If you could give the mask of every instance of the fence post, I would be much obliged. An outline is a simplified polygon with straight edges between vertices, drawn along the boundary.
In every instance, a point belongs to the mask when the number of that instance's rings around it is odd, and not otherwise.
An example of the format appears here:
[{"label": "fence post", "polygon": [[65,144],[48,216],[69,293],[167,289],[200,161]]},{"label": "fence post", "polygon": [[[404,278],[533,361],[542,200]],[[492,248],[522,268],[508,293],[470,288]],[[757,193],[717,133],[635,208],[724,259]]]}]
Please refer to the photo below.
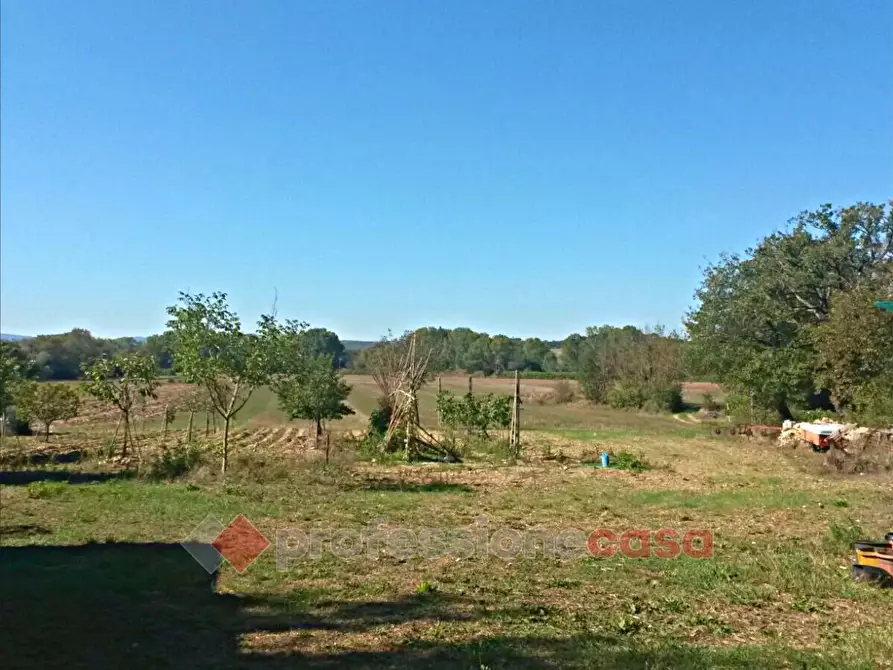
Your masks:
[{"label": "fence post", "polygon": [[512,411],[510,434],[510,451],[514,457],[520,456],[520,379],[518,370],[515,370],[515,376],[514,393]]}]

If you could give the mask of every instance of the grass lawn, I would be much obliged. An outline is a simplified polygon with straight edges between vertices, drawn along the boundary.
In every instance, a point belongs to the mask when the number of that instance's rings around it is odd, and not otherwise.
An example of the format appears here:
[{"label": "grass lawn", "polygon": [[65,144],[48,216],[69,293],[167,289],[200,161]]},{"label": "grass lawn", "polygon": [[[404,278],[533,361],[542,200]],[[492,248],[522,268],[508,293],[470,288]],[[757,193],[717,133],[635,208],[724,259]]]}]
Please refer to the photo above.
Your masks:
[{"label": "grass lawn", "polygon": [[[176,482],[152,482],[106,470],[94,461],[0,474],[2,579],[0,641],[5,668],[240,667],[631,668],[780,667],[875,668],[893,664],[893,593],[850,580],[851,542],[861,536],[879,538],[892,529],[893,481],[889,476],[845,477],[823,473],[817,454],[782,451],[770,443],[709,435],[703,428],[660,417],[584,407],[529,406],[526,415],[543,430],[525,432],[525,459],[512,465],[484,453],[461,464],[384,464],[358,460],[343,451],[331,465],[258,449],[237,449],[226,482],[210,467]],[[583,531],[584,543],[574,555],[495,556],[474,544],[474,555],[432,551],[397,552],[411,529],[417,538],[423,529],[474,532],[492,541],[515,530]],[[210,514],[225,523],[242,513],[274,544],[241,574],[226,564],[211,578],[179,544]],[[598,557],[585,553],[585,535],[596,529],[710,529],[714,541],[712,558]],[[299,556],[289,538],[342,530],[336,537],[368,537],[375,528],[396,544],[367,543],[340,558],[327,540],[316,557]],[[604,449],[634,451],[652,467],[640,474],[590,465]],[[253,401],[251,421],[273,425],[275,402],[261,393]],[[352,399],[359,411],[376,394],[356,382]]]}]

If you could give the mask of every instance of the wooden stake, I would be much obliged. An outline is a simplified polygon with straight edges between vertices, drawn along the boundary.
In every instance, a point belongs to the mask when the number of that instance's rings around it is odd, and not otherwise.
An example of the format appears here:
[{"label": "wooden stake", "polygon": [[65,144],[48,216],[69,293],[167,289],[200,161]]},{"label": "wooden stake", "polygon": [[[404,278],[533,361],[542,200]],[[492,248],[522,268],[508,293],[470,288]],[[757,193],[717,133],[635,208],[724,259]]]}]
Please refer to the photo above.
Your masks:
[{"label": "wooden stake", "polygon": [[520,406],[521,402],[520,393],[520,380],[519,373],[516,369],[515,376],[514,393],[511,422],[509,444],[511,453],[516,457],[520,455]]}]

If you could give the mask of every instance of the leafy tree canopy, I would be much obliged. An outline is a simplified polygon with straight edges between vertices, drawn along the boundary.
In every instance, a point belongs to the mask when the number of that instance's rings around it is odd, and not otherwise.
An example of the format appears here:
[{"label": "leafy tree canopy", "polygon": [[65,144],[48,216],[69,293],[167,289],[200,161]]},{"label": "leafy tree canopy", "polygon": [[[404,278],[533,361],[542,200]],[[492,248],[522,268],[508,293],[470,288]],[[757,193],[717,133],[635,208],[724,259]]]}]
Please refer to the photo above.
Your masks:
[{"label": "leafy tree canopy", "polygon": [[773,233],[743,255],[726,255],[705,270],[703,282],[696,293],[698,303],[687,319],[688,359],[695,372],[711,376],[748,395],[757,406],[776,410],[781,418],[791,417],[791,407],[820,405],[837,386],[836,377],[820,374],[821,361],[817,345],[816,332],[831,321],[833,303],[850,300],[864,286],[875,285],[880,292],[882,283],[889,289],[889,271],[893,256],[893,206],[863,204],[835,210],[829,204],[798,216],[787,231]]}]

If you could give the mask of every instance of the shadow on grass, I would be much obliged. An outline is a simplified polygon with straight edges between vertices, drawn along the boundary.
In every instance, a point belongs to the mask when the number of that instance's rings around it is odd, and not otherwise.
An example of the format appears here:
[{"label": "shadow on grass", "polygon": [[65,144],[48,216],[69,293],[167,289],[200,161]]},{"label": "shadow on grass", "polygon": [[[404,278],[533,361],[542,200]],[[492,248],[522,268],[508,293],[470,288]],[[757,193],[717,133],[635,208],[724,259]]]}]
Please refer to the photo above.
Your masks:
[{"label": "shadow on grass", "polygon": [[87,453],[82,450],[71,450],[63,452],[41,452],[25,454],[10,450],[0,456],[0,463],[5,467],[17,467],[40,466],[52,464],[66,464],[77,463],[87,457]]},{"label": "shadow on grass", "polygon": [[110,473],[106,472],[101,473],[79,472],[60,470],[14,470],[0,472],[0,485],[26,485],[34,482],[43,481],[66,482],[70,484],[79,484],[103,482],[115,479],[128,479],[133,477],[134,473],[127,471]]},{"label": "shadow on grass", "polygon": [[358,484],[357,488],[362,490],[386,492],[425,493],[470,493],[474,491],[473,487],[465,484],[446,482],[410,482],[393,479],[368,479]]},{"label": "shadow on grass", "polygon": [[[491,620],[472,600],[434,592],[375,602],[315,601],[311,609],[298,590],[285,597],[244,597],[215,593],[216,582],[178,544],[134,544],[110,543],[75,546],[0,547],[0,563],[3,567],[0,618],[0,643],[4,668],[394,668],[413,667],[446,668],[538,668],[583,667],[623,668],[780,667],[793,663],[805,667],[830,667],[827,660],[791,650],[706,648],[670,641],[643,643],[633,637],[594,631],[556,631],[553,638],[540,634],[466,637],[462,639],[440,640],[388,637],[389,626],[415,621],[424,622]],[[339,635],[368,632],[363,648],[333,648],[329,645],[314,645],[313,635],[324,629]],[[249,633],[263,633],[274,646],[267,654],[240,649],[240,636]],[[301,631],[309,632],[276,639],[275,633]]]},{"label": "shadow on grass", "polygon": [[49,529],[43,526],[34,524],[14,524],[6,526],[0,526],[0,539],[7,539],[18,536],[41,535],[51,534]]},{"label": "shadow on grass", "polygon": [[267,632],[285,632],[295,630],[327,630],[343,632],[362,632],[377,626],[393,625],[423,619],[432,619],[443,622],[472,621],[474,616],[467,600],[453,595],[438,593],[404,595],[390,600],[352,602],[318,601],[313,604],[314,613],[308,612],[306,606],[286,597],[246,597],[241,601],[252,613],[246,620],[249,629],[257,628]]}]

